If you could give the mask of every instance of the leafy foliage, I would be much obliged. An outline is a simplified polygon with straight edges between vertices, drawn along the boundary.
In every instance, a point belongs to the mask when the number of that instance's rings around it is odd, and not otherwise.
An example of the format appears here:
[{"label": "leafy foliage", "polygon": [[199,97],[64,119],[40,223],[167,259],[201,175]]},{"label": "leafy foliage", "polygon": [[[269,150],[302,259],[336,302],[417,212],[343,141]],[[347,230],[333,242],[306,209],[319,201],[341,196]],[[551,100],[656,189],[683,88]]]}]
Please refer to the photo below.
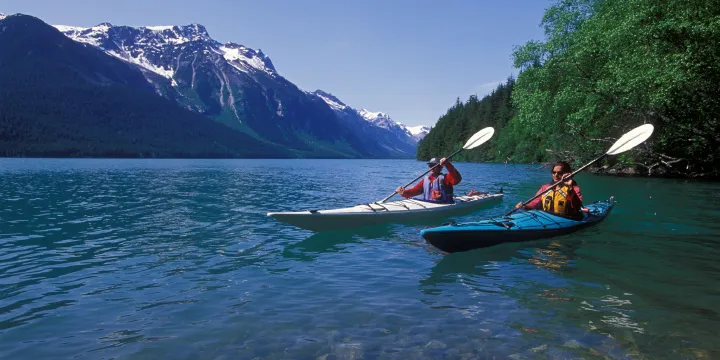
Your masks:
[{"label": "leafy foliage", "polygon": [[[587,0],[560,0],[547,10],[542,20],[545,31],[545,41],[531,41],[516,48],[513,54],[515,64],[521,71],[512,89],[511,104],[515,115],[499,132],[497,143],[493,148],[481,147],[478,151],[486,153],[478,159],[499,161],[505,158],[515,162],[545,161],[557,157],[582,163],[603,152],[622,133],[643,123],[654,123],[656,132],[647,144],[618,160],[625,165],[634,164],[647,168],[680,173],[717,172],[720,168],[720,103],[717,98],[720,93],[720,46],[720,5],[719,1]],[[454,124],[465,115],[464,108],[456,104],[438,123],[434,131],[472,131],[478,129],[470,119],[464,124]],[[441,150],[434,140],[424,145],[434,151]],[[430,139],[446,139],[453,136],[430,133]],[[453,123],[452,130],[444,122]]]}]

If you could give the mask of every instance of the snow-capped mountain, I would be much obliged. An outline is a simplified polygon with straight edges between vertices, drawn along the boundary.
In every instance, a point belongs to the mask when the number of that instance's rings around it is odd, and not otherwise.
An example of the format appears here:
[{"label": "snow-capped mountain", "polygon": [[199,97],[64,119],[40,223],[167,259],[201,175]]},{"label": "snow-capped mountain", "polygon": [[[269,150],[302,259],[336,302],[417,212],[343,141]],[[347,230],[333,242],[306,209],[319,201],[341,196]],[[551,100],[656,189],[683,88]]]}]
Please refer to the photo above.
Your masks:
[{"label": "snow-capped mountain", "polygon": [[242,130],[260,139],[312,153],[320,146],[324,152],[333,152],[337,143],[348,143],[352,150],[350,156],[381,157],[414,156],[416,142],[410,132],[387,117],[379,117],[367,121],[378,129],[396,136],[399,128],[402,142],[410,142],[412,149],[375,141],[387,136],[358,136],[357,121],[347,121],[354,111],[336,98],[303,91],[279,74],[268,56],[261,51],[230,42],[223,44],[212,39],[204,26],[197,24],[182,26],[151,26],[139,27],[119,26],[103,23],[89,28],[60,25],[54,26],[71,39],[101,49],[106,53],[137,66],[160,95],[167,97],[185,108],[210,116],[225,124]]},{"label": "snow-capped mountain", "polygon": [[411,139],[415,144],[421,139],[413,135],[412,131],[402,124],[397,122],[393,121],[389,115],[382,112],[372,112],[365,109],[361,109],[359,113],[362,118],[376,126],[386,129],[400,136],[405,136]]},{"label": "snow-capped mountain", "polygon": [[389,131],[397,135],[402,138],[407,136],[417,142],[420,140],[429,132],[430,128],[426,126],[407,127],[401,123],[393,121],[388,114],[381,112],[372,112],[366,109],[357,110],[348,106],[332,94],[317,89],[313,94],[318,96],[324,100],[331,108],[337,112],[352,112],[364,120],[378,127]]},{"label": "snow-capped mountain", "polygon": [[431,128],[428,126],[421,125],[417,126],[413,126],[409,127],[402,124],[400,125],[404,126],[416,141],[420,141],[421,140],[430,132]]},{"label": "snow-capped mountain", "polygon": [[398,124],[391,120],[389,116],[382,112],[371,112],[363,108],[359,110],[359,114],[367,121],[371,122],[377,126],[382,127],[388,129],[398,127]]},{"label": "snow-capped mountain", "polygon": [[203,25],[193,24],[185,26],[150,26],[142,27],[114,26],[108,23],[104,23],[93,27],[88,28],[60,25],[54,26],[59,30],[72,39],[81,42],[90,44],[101,48],[112,55],[136,64],[169,79],[173,78],[181,64],[162,59],[168,55],[177,56],[184,46],[190,46],[200,43],[199,50],[206,54],[211,51],[223,57],[230,64],[239,70],[245,72],[256,70],[264,72],[272,76],[276,75],[276,71],[270,59],[260,51],[256,51],[231,42],[222,44],[212,39]]},{"label": "snow-capped mountain", "polygon": [[393,121],[389,115],[382,112],[372,112],[362,108],[359,113],[366,121],[370,122],[379,127],[384,128],[396,133],[404,133],[416,142],[416,143],[423,139],[430,131],[430,127],[421,125],[417,126],[409,127],[399,122]]},{"label": "snow-capped mountain", "polygon": [[[392,152],[397,152],[400,156],[409,157],[415,154],[417,143],[412,136],[396,123],[391,122],[380,124],[370,121],[362,115],[362,110],[359,111],[347,105],[332,94],[319,90],[309,94],[316,96],[324,101],[337,115],[341,119],[365,138],[372,139],[384,148]],[[387,120],[391,121],[388,116]]]},{"label": "snow-capped mountain", "polygon": [[0,152],[6,156],[37,157],[194,157],[206,158],[227,157],[298,157],[297,153],[252,137],[247,133],[232,129],[210,118],[182,108],[155,93],[155,89],[138,67],[86,44],[75,42],[38,18],[20,14],[15,14],[0,19],[0,121],[4,140],[0,142]]},{"label": "snow-capped mountain", "polygon": [[[103,23],[96,26],[86,28],[62,25],[54,25],[57,29],[73,40],[99,47],[107,53],[136,65],[145,71],[153,73],[169,80],[173,88],[181,85],[175,80],[180,80],[185,76],[182,72],[188,68],[186,62],[190,61],[191,74],[189,84],[192,89],[196,84],[196,70],[208,61],[218,66],[226,64],[241,72],[249,74],[259,71],[271,77],[277,76],[276,71],[270,59],[264,53],[230,42],[222,44],[212,39],[204,26],[197,24],[182,26],[153,26],[139,27],[117,26],[107,23]],[[217,69],[222,88],[218,98],[223,106],[225,100],[234,100],[233,94],[222,94],[228,79],[221,69]],[[230,101],[229,105],[240,122],[234,102]]]},{"label": "snow-capped mountain", "polygon": [[372,112],[362,108],[359,113],[366,121],[370,122],[379,127],[384,128],[396,133],[405,133],[417,143],[419,141],[430,131],[430,128],[426,126],[422,126],[408,127],[401,123],[393,121],[390,116],[382,112]]}]

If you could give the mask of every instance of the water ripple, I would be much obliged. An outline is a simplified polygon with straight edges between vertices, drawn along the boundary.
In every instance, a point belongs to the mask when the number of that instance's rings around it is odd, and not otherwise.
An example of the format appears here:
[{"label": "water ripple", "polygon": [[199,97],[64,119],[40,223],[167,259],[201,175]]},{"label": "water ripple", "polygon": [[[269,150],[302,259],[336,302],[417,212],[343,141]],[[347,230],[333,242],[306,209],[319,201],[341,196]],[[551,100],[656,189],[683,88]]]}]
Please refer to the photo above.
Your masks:
[{"label": "water ripple", "polygon": [[[585,197],[601,198],[611,192],[623,200],[603,225],[575,236],[446,255],[426,244],[417,234],[424,225],[385,225],[353,231],[314,234],[268,219],[267,211],[339,207],[383,198],[418,169],[415,161],[265,160],[80,160],[4,159],[0,168],[5,183],[0,219],[0,358],[322,358],[605,358],[712,358],[719,353],[715,338],[720,317],[720,291],[713,286],[720,275],[717,259],[720,216],[718,198],[698,196],[719,190],[712,182],[679,190],[673,181],[581,177]],[[505,188],[506,201],[456,220],[470,220],[500,212],[533,192],[548,174],[532,166],[459,164],[465,179],[458,191]]]}]

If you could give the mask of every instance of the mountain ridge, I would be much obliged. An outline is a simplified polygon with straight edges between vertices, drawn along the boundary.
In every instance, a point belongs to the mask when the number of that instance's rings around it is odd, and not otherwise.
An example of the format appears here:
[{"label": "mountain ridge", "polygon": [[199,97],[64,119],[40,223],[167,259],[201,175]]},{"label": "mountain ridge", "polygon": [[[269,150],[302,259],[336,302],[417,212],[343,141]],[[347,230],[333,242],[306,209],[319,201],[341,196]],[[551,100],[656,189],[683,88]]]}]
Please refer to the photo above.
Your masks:
[{"label": "mountain ridge", "polygon": [[72,41],[55,29],[37,18],[25,15],[12,15],[0,19],[0,85],[0,156],[28,157],[183,157],[202,158],[233,157],[296,157],[293,153],[269,145],[198,114],[178,107],[167,99],[156,95],[152,86],[138,69],[93,47]]},{"label": "mountain ridge", "polygon": [[[414,157],[417,139],[400,125],[378,121],[369,122],[382,130],[369,130],[356,121],[348,121],[347,114],[342,114],[344,104],[335,106],[313,92],[303,91],[279,74],[270,58],[260,50],[255,50],[233,42],[221,43],[213,39],[202,24],[132,27],[102,23],[89,28],[61,25],[54,26],[71,39],[97,47],[109,54],[139,66],[158,93],[177,102],[180,106],[214,118],[227,125],[248,133],[261,140],[309,151],[308,143],[317,144],[317,139],[331,147],[340,142],[349,144],[353,157]],[[372,134],[360,132],[357,126],[364,127],[363,131],[378,132],[387,131],[391,134]],[[319,109],[320,103],[313,101],[319,97],[327,110]],[[298,133],[306,134],[310,139],[299,138]],[[380,143],[374,145],[372,138],[379,139]],[[305,118],[297,119],[300,112]],[[364,133],[359,139],[356,132]],[[393,145],[387,141],[400,141]],[[301,124],[291,124],[295,119]]]}]

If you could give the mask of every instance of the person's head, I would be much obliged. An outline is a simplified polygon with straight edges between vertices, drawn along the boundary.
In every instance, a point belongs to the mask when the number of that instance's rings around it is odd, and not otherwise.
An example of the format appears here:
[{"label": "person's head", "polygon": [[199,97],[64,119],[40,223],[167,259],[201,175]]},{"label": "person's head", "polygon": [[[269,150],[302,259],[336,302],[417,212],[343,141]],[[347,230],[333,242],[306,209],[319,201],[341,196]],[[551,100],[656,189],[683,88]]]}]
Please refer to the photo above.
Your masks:
[{"label": "person's head", "polygon": [[439,164],[439,159],[432,157],[427,163],[430,168],[433,168],[431,172],[432,174],[436,176],[440,174],[442,170],[442,166],[438,166],[434,167],[435,165]]},{"label": "person's head", "polygon": [[552,171],[552,177],[554,182],[561,180],[562,176],[567,173],[571,173],[572,171],[570,166],[568,162],[563,161],[559,161],[553,166]]}]

